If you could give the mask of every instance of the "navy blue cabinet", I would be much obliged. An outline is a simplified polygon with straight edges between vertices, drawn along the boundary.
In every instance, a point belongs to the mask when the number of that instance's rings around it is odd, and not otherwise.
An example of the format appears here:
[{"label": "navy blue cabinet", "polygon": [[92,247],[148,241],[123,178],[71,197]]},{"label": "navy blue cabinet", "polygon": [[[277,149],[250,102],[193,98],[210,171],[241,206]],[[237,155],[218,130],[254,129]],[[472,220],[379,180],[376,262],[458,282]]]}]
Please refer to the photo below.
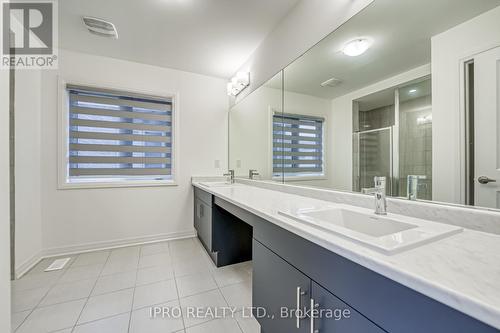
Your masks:
[{"label": "navy blue cabinet", "polygon": [[258,311],[261,307],[266,310],[266,316],[258,318],[263,333],[320,333],[324,332],[349,333],[383,333],[384,331],[329,292],[260,243],[254,239],[253,246],[253,256],[254,260],[253,275],[253,306],[258,308],[253,312],[256,317],[264,313]]},{"label": "navy blue cabinet", "polygon": [[[212,220],[212,248],[218,255],[219,261],[227,264],[249,259],[248,252],[253,256],[253,306],[265,308],[268,316],[260,317],[258,312],[254,312],[262,328],[262,333],[386,333],[500,333],[500,331],[465,314],[407,287],[303,238],[237,206],[222,199],[210,196]],[[311,320],[311,311],[338,310],[349,310],[350,317],[337,320],[333,317],[327,318],[324,312]],[[297,318],[294,312],[298,307],[304,315]],[[247,250],[253,246],[252,252]]]},{"label": "navy blue cabinet", "polygon": [[216,266],[220,267],[245,261],[251,260],[252,236],[252,228],[240,219],[214,204],[214,195],[195,187],[194,206],[194,226],[197,231],[198,237]]},{"label": "navy blue cabinet", "polygon": [[210,253],[213,251],[212,246],[212,196],[205,192],[197,189],[195,189],[194,208],[194,226],[197,231],[198,237],[208,252]]},{"label": "navy blue cabinet", "polygon": [[380,328],[369,320],[343,302],[327,290],[316,283],[312,281],[312,295],[310,308],[315,310],[312,312],[312,326],[310,332],[315,332],[324,333],[328,332],[349,333],[381,333],[386,332]]},{"label": "navy blue cabinet", "polygon": [[[304,333],[309,332],[309,318],[296,311],[298,309],[303,312],[308,308],[311,292],[310,294],[311,281],[309,278],[277,256],[268,249],[258,242],[254,240],[253,245],[253,306],[265,309],[266,315],[259,319],[263,333]],[[264,314],[257,309],[253,314],[257,317]]]}]

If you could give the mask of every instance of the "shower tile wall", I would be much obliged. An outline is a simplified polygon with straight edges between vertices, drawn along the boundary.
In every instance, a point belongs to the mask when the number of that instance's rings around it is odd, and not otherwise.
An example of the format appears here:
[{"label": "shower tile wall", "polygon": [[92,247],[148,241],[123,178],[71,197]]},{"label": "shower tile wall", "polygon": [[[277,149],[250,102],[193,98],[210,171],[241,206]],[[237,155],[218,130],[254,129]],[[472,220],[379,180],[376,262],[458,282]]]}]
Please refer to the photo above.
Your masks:
[{"label": "shower tile wall", "polygon": [[378,108],[367,111],[363,111],[359,112],[359,130],[363,131],[381,128],[392,126],[394,125],[394,105],[389,105],[382,107]]},{"label": "shower tile wall", "polygon": [[400,104],[400,166],[399,170],[400,174],[399,192],[400,196],[405,196],[407,192],[407,175],[417,175],[426,176],[425,180],[419,180],[418,193],[417,195],[419,199],[432,200],[432,117],[431,96],[425,96],[407,101]]}]

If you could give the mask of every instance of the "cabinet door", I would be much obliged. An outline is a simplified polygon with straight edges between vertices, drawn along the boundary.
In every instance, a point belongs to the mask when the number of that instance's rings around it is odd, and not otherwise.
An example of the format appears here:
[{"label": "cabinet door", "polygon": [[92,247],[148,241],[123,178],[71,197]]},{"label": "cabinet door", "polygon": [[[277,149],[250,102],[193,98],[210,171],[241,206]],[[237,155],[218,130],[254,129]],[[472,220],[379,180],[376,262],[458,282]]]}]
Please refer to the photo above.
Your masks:
[{"label": "cabinet door", "polygon": [[360,314],[325,289],[320,286],[313,281],[312,284],[312,297],[310,307],[314,307],[316,311],[312,313],[314,317],[313,326],[310,330],[311,332],[324,333],[330,332],[341,333],[383,333],[384,331],[365,317]]},{"label": "cabinet door", "polygon": [[208,251],[212,251],[212,208],[198,198],[195,201],[195,226],[197,230],[199,238]]},{"label": "cabinet door", "polygon": [[[266,309],[266,316],[259,318],[263,314],[258,311],[254,310],[254,314],[260,324],[262,329],[262,333],[304,333],[308,332],[309,324],[309,318],[299,319],[295,314],[298,307],[303,311],[308,307],[310,296],[310,279],[267,248],[257,241],[253,239],[253,306]],[[285,316],[282,317],[282,309],[285,309]]]},{"label": "cabinet door", "polygon": [[199,199],[196,197],[195,196],[194,203],[194,227],[199,233],[200,224],[201,220],[200,213],[200,206]]}]

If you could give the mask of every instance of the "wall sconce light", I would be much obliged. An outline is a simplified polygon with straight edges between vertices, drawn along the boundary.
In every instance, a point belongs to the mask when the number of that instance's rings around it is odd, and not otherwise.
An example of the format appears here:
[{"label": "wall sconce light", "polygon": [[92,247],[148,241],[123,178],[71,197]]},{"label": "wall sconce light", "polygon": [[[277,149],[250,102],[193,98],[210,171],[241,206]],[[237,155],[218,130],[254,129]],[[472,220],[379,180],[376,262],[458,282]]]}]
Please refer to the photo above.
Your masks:
[{"label": "wall sconce light", "polygon": [[250,84],[250,73],[248,72],[238,72],[231,80],[231,81],[227,83],[227,94],[230,96],[236,96]]}]

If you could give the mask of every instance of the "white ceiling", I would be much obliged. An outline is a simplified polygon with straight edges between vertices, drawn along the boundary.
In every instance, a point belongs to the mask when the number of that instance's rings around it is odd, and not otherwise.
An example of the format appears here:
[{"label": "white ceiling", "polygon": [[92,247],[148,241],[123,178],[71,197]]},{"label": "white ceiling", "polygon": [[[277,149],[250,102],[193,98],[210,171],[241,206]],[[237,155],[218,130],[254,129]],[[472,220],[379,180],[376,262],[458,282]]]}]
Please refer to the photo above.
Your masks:
[{"label": "white ceiling", "polygon": [[[61,48],[177,69],[219,77],[228,78],[246,61],[262,41],[299,0],[129,0],[61,0],[59,4],[60,44]],[[99,37],[88,33],[82,22],[83,15],[97,17],[113,22],[118,29],[119,40]]]},{"label": "white ceiling", "polygon": [[[486,11],[500,5],[500,0],[377,0],[319,43],[285,70],[285,90],[331,99],[335,98],[416,67],[430,62],[431,54],[431,37],[445,31]],[[364,54],[358,57],[347,57],[340,51],[346,42],[360,36],[368,36],[374,39],[374,45]],[[341,84],[335,87],[321,87],[320,84],[333,77],[343,80]]]}]

